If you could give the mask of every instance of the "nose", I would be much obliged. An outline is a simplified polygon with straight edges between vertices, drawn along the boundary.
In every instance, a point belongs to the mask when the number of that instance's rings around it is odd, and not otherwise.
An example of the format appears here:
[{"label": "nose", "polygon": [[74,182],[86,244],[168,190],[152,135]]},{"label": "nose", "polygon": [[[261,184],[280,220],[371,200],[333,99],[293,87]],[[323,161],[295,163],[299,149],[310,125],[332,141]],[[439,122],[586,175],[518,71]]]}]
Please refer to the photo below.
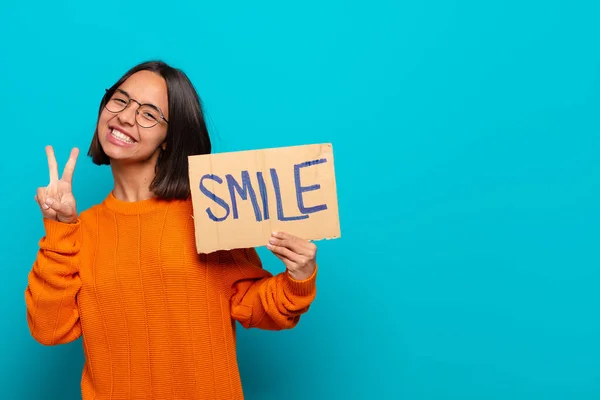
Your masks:
[{"label": "nose", "polygon": [[133,105],[134,101],[130,101],[130,102],[123,111],[122,111],[118,114],[118,118],[122,123],[127,124],[131,126],[135,125],[137,111],[138,105],[134,104]]}]

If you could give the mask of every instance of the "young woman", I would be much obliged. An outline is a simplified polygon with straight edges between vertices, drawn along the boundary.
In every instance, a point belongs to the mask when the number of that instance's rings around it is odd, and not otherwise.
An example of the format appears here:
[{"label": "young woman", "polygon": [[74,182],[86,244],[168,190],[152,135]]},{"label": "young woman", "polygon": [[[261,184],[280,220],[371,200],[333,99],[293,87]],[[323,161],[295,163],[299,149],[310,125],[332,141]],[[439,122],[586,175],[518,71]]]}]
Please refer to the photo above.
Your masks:
[{"label": "young woman", "polygon": [[109,164],[114,178],[114,188],[100,204],[78,214],[71,184],[79,150],[74,148],[60,178],[52,147],[46,147],[50,177],[49,185],[38,189],[35,198],[41,209],[45,230],[25,291],[28,324],[33,337],[42,344],[53,345],[71,342],[82,336],[85,360],[81,383],[83,400],[126,399],[243,399],[243,393],[236,358],[235,324],[272,330],[293,328],[316,296],[316,246],[312,243],[285,233],[273,233],[267,246],[285,265],[286,271],[274,276],[264,270],[255,249],[239,249],[198,255],[195,250],[193,215],[188,178],[187,156],[210,153],[211,146],[198,95],[186,75],[162,62],[147,62],[134,67],[109,89],[101,101],[97,125],[88,154],[97,165]]}]

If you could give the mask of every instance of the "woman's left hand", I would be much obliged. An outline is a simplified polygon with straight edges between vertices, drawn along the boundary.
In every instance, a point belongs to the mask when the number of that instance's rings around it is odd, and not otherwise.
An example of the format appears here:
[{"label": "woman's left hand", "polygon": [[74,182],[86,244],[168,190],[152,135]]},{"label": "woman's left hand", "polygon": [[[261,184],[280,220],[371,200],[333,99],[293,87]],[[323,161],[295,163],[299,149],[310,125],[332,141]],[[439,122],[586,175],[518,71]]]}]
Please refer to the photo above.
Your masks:
[{"label": "woman's left hand", "polygon": [[317,246],[311,242],[294,236],[284,232],[273,232],[269,241],[267,248],[276,256],[284,262],[290,276],[296,280],[304,280],[310,278],[316,268],[316,258]]}]

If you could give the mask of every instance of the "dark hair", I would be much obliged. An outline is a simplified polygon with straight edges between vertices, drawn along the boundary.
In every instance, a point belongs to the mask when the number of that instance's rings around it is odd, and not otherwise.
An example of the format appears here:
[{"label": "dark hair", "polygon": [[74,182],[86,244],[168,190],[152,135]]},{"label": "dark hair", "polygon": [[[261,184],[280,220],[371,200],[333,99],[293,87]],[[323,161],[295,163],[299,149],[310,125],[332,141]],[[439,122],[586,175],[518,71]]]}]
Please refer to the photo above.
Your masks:
[{"label": "dark hair", "polygon": [[[156,167],[156,175],[150,186],[150,190],[158,197],[165,199],[187,199],[190,195],[188,163],[188,156],[192,155],[207,154],[211,153],[211,144],[200,99],[192,83],[184,72],[168,65],[162,61],[148,61],[135,66],[125,73],[111,88],[106,91],[99,108],[98,119],[108,101],[112,96],[117,88],[131,76],[137,72],[145,70],[157,73],[165,79],[168,93],[168,106],[169,120],[166,138],[166,148],[159,156]],[[110,165],[110,160],[102,148],[98,138],[97,126],[88,153],[94,163],[98,165]]]}]

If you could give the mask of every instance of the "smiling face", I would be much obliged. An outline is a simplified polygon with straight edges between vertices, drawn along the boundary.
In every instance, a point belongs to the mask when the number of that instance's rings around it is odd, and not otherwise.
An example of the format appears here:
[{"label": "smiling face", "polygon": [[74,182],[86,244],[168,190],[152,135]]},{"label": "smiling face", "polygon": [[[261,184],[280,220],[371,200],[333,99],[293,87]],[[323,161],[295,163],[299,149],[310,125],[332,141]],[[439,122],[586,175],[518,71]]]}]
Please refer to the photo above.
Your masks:
[{"label": "smiling face", "polygon": [[[160,147],[164,148],[168,125],[165,120],[169,120],[167,85],[163,77],[153,72],[142,70],[132,75],[119,86],[102,111],[99,118],[97,127],[98,139],[103,150],[112,162],[130,163],[155,161],[158,156]],[[120,112],[111,112],[122,108],[129,102],[128,106]]]}]

